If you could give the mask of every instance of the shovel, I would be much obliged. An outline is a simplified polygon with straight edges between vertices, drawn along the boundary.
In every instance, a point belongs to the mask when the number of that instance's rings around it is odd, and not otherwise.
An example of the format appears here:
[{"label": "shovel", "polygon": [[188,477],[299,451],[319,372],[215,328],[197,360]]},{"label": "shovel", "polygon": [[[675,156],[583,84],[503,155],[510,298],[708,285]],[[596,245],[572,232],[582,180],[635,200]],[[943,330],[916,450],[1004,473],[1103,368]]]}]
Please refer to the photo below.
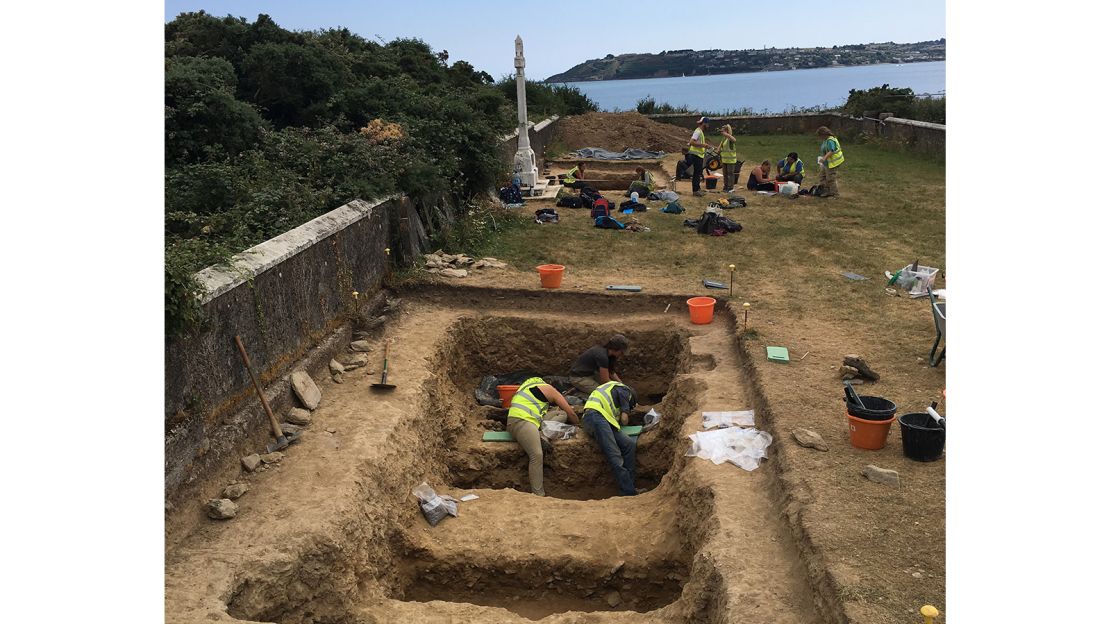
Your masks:
[{"label": "shovel", "polygon": [[271,424],[276,440],[266,446],[266,451],[270,453],[284,449],[298,440],[298,436],[295,434],[288,436],[284,435],[266,399],[259,383],[253,371],[243,343],[239,335],[235,335],[235,341],[252,381],[253,385]]},{"label": "shovel", "polygon": [[386,342],[383,360],[383,366],[381,382],[372,384],[371,388],[378,390],[392,390],[397,386],[387,383],[389,343]]}]

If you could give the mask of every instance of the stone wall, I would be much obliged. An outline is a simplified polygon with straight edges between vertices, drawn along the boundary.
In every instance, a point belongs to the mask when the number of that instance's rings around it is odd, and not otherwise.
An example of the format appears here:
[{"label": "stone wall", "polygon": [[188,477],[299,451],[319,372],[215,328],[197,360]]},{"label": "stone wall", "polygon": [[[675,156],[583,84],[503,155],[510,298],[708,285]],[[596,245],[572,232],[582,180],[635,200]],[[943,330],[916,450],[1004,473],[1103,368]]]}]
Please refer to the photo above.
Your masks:
[{"label": "stone wall", "polygon": [[[837,113],[814,113],[810,114],[713,117],[712,131],[726,123],[731,125],[735,133],[750,135],[777,134],[812,134],[822,125],[829,127],[834,133],[848,140],[874,140],[884,144],[928,156],[943,159],[945,155],[945,135],[946,127],[942,125],[890,117],[882,121],[869,118],[855,118]],[[692,130],[700,115],[680,114],[650,115],[653,120],[681,126]]]}]

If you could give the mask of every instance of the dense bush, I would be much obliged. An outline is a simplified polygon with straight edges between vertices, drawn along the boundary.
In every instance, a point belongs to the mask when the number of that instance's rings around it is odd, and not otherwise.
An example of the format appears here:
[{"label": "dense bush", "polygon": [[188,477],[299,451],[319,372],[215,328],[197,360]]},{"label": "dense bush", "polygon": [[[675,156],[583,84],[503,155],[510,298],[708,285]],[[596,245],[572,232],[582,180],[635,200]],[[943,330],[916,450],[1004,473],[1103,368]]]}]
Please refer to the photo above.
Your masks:
[{"label": "dense bush", "polygon": [[[498,157],[498,142],[515,124],[515,85],[494,83],[492,77],[462,60],[448,64],[449,55],[413,38],[379,44],[342,29],[291,33],[262,14],[253,22],[231,16],[219,18],[200,12],[182,14],[165,26],[165,167],[166,325],[168,333],[181,333],[199,320],[192,273],[294,227],[352,199],[403,191],[413,196],[449,194],[460,200],[491,188],[508,167]],[[577,114],[598,108],[575,88],[528,83],[529,109],[545,114]]]},{"label": "dense bush", "polygon": [[[581,92],[578,88],[562,84],[546,84],[541,82],[526,80],[525,91],[529,118],[540,119],[555,115],[561,116],[582,114],[599,110],[597,103]],[[496,84],[505,98],[512,102],[515,111],[516,93],[516,81],[514,76],[506,76]]]},{"label": "dense bush", "polygon": [[897,117],[943,124],[945,120],[945,98],[917,98],[911,88],[891,88],[888,84],[866,90],[851,90],[843,109],[845,113],[858,117],[876,117],[881,113],[891,113]]}]

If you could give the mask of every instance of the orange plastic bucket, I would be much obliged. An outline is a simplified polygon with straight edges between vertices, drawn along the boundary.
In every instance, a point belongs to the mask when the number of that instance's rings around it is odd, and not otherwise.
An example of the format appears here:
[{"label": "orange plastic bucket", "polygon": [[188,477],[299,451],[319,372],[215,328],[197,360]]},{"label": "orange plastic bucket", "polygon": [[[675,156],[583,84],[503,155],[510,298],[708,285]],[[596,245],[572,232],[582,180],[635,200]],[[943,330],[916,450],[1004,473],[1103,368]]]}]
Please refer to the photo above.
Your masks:
[{"label": "orange plastic bucket", "polygon": [[709,324],[712,322],[716,300],[711,297],[694,297],[687,300],[687,304],[689,309],[690,319],[693,324]]},{"label": "orange plastic bucket", "polygon": [[549,264],[536,267],[540,275],[541,286],[544,288],[558,288],[561,284],[565,267],[562,265]]},{"label": "orange plastic bucket", "polygon": [[881,421],[862,419],[846,413],[849,421],[850,444],[854,447],[869,450],[878,450],[884,448],[894,417]]},{"label": "orange plastic bucket", "polygon": [[503,408],[509,408],[511,404],[511,400],[513,396],[519,388],[519,385],[498,385],[497,388],[502,404]]}]

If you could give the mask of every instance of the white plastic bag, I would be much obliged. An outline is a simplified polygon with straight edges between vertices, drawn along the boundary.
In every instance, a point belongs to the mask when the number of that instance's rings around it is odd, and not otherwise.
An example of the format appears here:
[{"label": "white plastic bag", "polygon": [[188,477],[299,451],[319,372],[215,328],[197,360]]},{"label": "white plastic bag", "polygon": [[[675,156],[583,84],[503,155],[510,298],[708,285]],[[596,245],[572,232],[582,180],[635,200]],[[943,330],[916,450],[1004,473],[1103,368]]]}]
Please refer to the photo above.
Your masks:
[{"label": "white plastic bag", "polygon": [[714,428],[720,428],[733,426],[746,427],[751,427],[755,425],[755,415],[754,410],[742,410],[740,411],[719,411],[703,412],[703,427],[707,429]]},{"label": "white plastic bag", "polygon": [[458,501],[452,497],[447,495],[440,496],[425,482],[423,482],[412,490],[412,494],[419,499],[422,513],[431,526],[435,526],[448,515],[458,517]]},{"label": "white plastic bag", "polygon": [[658,425],[661,419],[661,415],[653,407],[644,417],[642,432],[645,432],[653,428]]},{"label": "white plastic bag", "polygon": [[771,434],[752,428],[730,427],[727,428],[698,432],[689,436],[693,443],[685,455],[709,460],[718,465],[727,461],[745,470],[752,471],[758,468],[760,459],[766,457],[766,451],[772,440]]},{"label": "white plastic bag", "polygon": [[794,182],[786,182],[781,185],[778,190],[780,194],[787,195],[793,195],[799,191],[799,185]]},{"label": "white plastic bag", "polygon": [[568,424],[550,420],[542,420],[541,432],[548,440],[561,440],[571,438],[577,436],[578,427]]}]

